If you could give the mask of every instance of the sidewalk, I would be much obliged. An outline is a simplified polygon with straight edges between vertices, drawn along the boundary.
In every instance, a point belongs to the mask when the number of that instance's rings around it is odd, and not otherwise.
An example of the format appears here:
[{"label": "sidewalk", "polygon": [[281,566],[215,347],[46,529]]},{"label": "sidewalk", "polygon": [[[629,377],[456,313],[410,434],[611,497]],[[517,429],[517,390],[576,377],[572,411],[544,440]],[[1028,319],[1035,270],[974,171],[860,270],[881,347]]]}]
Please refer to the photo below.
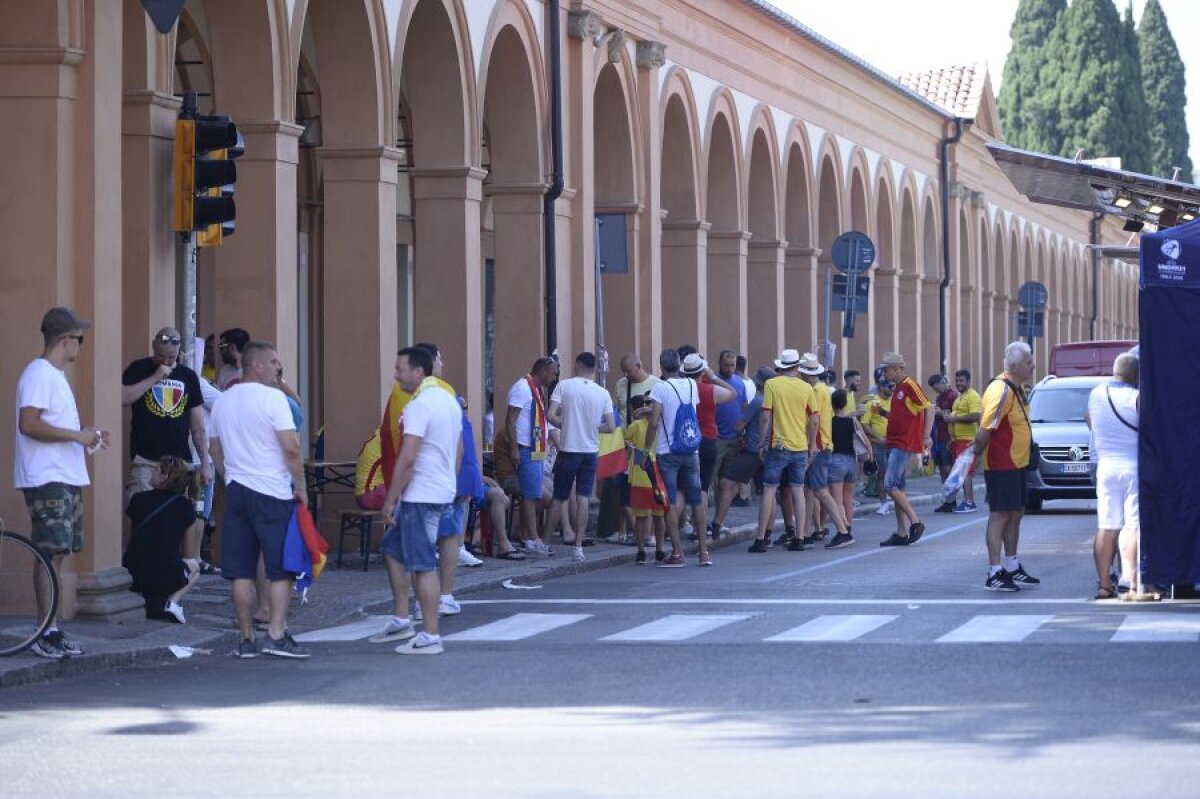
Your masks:
[{"label": "sidewalk", "polygon": [[[0,660],[0,688],[130,665],[168,662],[176,657],[169,648],[173,645],[198,650],[193,657],[224,656],[238,640],[227,581],[207,575],[184,600],[189,624],[180,625],[144,620],[127,623],[75,620],[63,624],[68,633],[82,644],[87,654],[62,661],[43,660],[29,652]],[[380,556],[373,555],[367,573],[361,571],[361,560],[348,555],[341,570],[327,569],[309,590],[307,605],[294,601],[289,626],[294,633],[323,628],[366,617],[371,613],[386,613],[390,607],[391,595]],[[502,588],[506,580],[515,585],[536,585],[557,577],[634,562],[634,547],[599,542],[585,549],[586,561],[572,562],[569,547],[555,547],[555,557],[508,561],[486,559],[482,567],[459,570],[454,593],[455,597]],[[732,508],[725,524],[733,532],[711,545],[714,550],[747,542],[754,536],[758,510],[757,503],[745,508]],[[940,480],[936,477],[909,478],[909,496],[914,505],[924,507],[940,504]],[[856,518],[874,514],[880,503],[867,497],[856,511]],[[977,492],[982,495],[982,480],[977,480]],[[695,544],[690,544],[687,551],[694,554]]]}]

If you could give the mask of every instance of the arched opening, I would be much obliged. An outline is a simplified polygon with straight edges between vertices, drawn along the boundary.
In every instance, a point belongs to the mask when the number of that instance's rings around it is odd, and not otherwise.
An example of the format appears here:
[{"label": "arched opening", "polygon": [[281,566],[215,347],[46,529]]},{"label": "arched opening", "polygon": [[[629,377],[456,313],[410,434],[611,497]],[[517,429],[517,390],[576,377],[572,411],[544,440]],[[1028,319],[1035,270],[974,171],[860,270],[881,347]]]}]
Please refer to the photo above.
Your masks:
[{"label": "arched opening", "polygon": [[748,234],[742,229],[740,218],[740,197],[736,141],[729,118],[723,110],[714,116],[709,136],[706,197],[707,219],[711,226],[708,237],[708,290],[707,301],[708,319],[707,344],[699,344],[708,356],[724,348],[745,352],[746,308],[746,262]]},{"label": "arched opening", "polygon": [[750,238],[747,268],[747,295],[748,357],[752,363],[767,362],[781,347],[783,328],[784,290],[783,250],[778,227],[777,191],[774,160],[765,129],[761,128],[754,133],[751,152],[747,201]]},{"label": "arched opening", "polygon": [[871,294],[873,321],[873,355],[871,362],[858,366],[869,381],[867,370],[873,367],[881,353],[897,348],[897,316],[896,307],[898,286],[895,254],[892,191],[890,184],[881,177],[876,186],[875,242],[877,251],[877,263],[873,270]]},{"label": "arched opening", "polygon": [[[707,279],[706,243],[708,226],[699,219],[694,125],[682,93],[673,93],[667,101],[664,115],[661,166],[661,203],[666,216],[663,221],[661,266],[662,270],[661,304],[664,346],[673,346],[673,342],[698,342],[704,340]],[[644,353],[643,357],[657,358],[657,353]]]},{"label": "arched opening", "polygon": [[955,331],[949,341],[947,370],[951,375],[957,364],[974,360],[978,338],[977,287],[976,269],[978,265],[973,255],[970,227],[966,209],[962,208],[959,212],[957,230],[957,285],[951,296],[957,296],[957,311],[951,331]]},{"label": "arched opening", "polygon": [[978,316],[978,349],[972,353],[966,367],[972,370],[973,375],[977,373],[987,361],[989,353],[993,346],[992,337],[992,274],[993,254],[987,219],[981,216],[978,228],[979,275],[977,300]]},{"label": "arched opening", "polygon": [[[848,339],[843,338],[842,354],[839,366],[829,365],[840,375],[846,368],[867,369],[872,364],[874,344],[872,326],[875,320],[869,304],[867,313],[856,313],[854,336]],[[851,174],[849,198],[850,202],[850,229],[858,231],[873,237],[869,210],[870,206],[867,186],[863,171],[855,167]]]},{"label": "arched opening", "polygon": [[832,255],[832,243],[843,231],[841,194],[839,182],[837,158],[827,153],[821,161],[818,183],[818,215],[817,220],[818,246],[821,251],[819,275],[820,317],[822,327],[819,332],[817,354],[823,363],[840,358],[842,347],[838,347],[831,358],[828,351],[821,348],[821,341],[833,346],[842,341],[841,330],[837,328],[841,315],[830,313],[828,299],[833,272]]},{"label": "arched opening", "polygon": [[922,267],[920,339],[916,369],[922,379],[940,369],[939,358],[939,335],[942,322],[939,315],[938,294],[941,264],[936,211],[932,198],[926,196],[922,217]]},{"label": "arched opening", "polygon": [[818,300],[816,260],[811,223],[812,204],[809,171],[803,143],[796,141],[789,145],[786,162],[785,195],[785,233],[788,244],[785,273],[785,285],[787,301],[784,308],[784,338],[786,347],[804,349],[817,338]]},{"label": "arched opening", "polygon": [[918,258],[918,222],[913,194],[909,188],[903,194],[901,214],[899,280],[897,308],[897,317],[904,321],[898,325],[897,351],[904,355],[914,365],[918,354],[917,347],[920,332],[919,323],[920,316],[919,295],[921,268]]}]

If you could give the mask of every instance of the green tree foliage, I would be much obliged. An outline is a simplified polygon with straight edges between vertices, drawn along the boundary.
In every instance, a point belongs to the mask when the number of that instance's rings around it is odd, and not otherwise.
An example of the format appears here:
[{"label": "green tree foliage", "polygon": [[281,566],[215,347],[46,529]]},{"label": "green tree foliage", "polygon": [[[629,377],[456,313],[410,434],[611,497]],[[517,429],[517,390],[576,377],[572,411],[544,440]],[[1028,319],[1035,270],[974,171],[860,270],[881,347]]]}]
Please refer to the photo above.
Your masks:
[{"label": "green tree foliage", "polygon": [[1148,131],[1150,143],[1150,169],[1153,174],[1170,178],[1174,167],[1181,167],[1181,179],[1189,182],[1192,178],[1193,166],[1188,154],[1189,138],[1185,115],[1185,70],[1165,15],[1158,0],[1147,0],[1138,30],[1139,56],[1145,97],[1148,110]]},{"label": "green tree foliage", "polygon": [[1087,157],[1120,156],[1125,169],[1147,171],[1150,166],[1149,136],[1145,124],[1145,101],[1133,39],[1111,0],[1074,0],[1060,18],[1048,45],[1053,58],[1060,66],[1058,85],[1058,126],[1061,138],[1058,154],[1072,156],[1078,148],[1083,148]]},{"label": "green tree foliage", "polygon": [[998,103],[1004,137],[1009,144],[1025,149],[1056,153],[1061,149],[1061,137],[1058,133],[1057,63],[1050,58],[1047,49],[1051,36],[1067,7],[1067,0],[1020,0],[1011,30],[1012,47],[1005,63]]}]

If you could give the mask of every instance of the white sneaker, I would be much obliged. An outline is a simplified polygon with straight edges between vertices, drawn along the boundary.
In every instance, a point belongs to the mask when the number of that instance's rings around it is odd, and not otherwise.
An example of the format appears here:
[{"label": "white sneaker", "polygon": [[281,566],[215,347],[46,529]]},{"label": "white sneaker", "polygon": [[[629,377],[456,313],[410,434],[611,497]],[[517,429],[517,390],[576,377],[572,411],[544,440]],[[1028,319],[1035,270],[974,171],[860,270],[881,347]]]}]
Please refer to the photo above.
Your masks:
[{"label": "white sneaker", "polygon": [[407,640],[413,637],[417,634],[414,626],[411,621],[405,624],[397,624],[394,619],[389,619],[383,631],[368,638],[369,643],[378,644]]},{"label": "white sneaker", "polygon": [[164,612],[173,618],[178,624],[186,624],[186,620],[183,608],[179,603],[172,601],[168,601],[164,607]]},{"label": "white sneaker", "polygon": [[461,614],[462,609],[459,603],[452,597],[441,597],[439,600],[439,616],[449,616]]},{"label": "white sneaker", "polygon": [[422,632],[407,642],[395,648],[395,653],[406,655],[431,655],[442,654],[444,650],[441,638],[434,639],[426,633]]},{"label": "white sneaker", "polygon": [[687,536],[691,535],[695,532],[695,528],[690,521],[683,523],[680,527],[679,531],[681,535]]},{"label": "white sneaker", "polygon": [[531,540],[524,543],[526,551],[535,555],[543,557],[549,557],[552,553],[549,547],[542,540]]},{"label": "white sneaker", "polygon": [[482,566],[484,562],[480,559],[476,557],[464,546],[460,546],[458,557],[458,566],[471,568]]},{"label": "white sneaker", "polygon": [[577,546],[573,548],[573,554],[572,558],[574,562],[581,562],[585,561],[586,557],[584,551],[582,547]]},{"label": "white sneaker", "polygon": [[890,500],[885,500],[880,505],[876,512],[876,515],[883,516],[888,515],[894,512],[894,503]]}]

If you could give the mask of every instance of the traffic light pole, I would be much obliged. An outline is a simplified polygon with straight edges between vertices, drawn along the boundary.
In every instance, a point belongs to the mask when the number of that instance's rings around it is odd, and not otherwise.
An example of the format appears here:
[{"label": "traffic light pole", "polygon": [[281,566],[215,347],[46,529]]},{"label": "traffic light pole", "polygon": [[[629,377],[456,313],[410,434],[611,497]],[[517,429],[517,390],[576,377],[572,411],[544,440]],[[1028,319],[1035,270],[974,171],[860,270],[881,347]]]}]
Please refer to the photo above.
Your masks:
[{"label": "traffic light pole", "polygon": [[195,356],[196,323],[197,315],[197,245],[195,232],[180,234],[185,244],[184,273],[184,297],[183,322],[181,333],[183,344],[183,362],[199,374],[202,365],[194,362]]}]

